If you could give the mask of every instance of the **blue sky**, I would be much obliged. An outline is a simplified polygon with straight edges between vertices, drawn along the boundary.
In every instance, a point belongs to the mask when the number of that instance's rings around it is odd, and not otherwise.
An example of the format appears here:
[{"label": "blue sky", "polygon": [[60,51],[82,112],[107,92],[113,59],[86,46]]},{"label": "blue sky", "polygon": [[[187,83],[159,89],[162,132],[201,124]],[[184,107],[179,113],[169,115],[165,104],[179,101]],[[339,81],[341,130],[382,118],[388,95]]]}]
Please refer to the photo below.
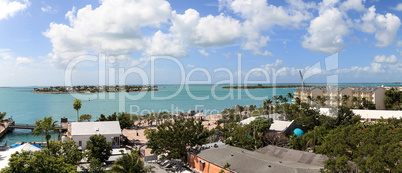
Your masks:
[{"label": "blue sky", "polygon": [[[326,0],[322,1],[292,0],[281,1],[247,0],[238,0],[172,1],[158,0],[42,1],[16,0],[0,0],[0,79],[0,86],[32,86],[65,85],[70,78],[73,85],[117,84],[122,82],[127,84],[141,84],[140,73],[132,72],[122,81],[119,69],[123,72],[131,70],[143,71],[150,81],[151,70],[155,72],[155,84],[195,83],[215,83],[225,81],[244,83],[246,79],[252,83],[296,83],[300,82],[299,70],[305,74],[307,82],[329,83],[328,76],[336,76],[339,82],[402,82],[402,36],[400,32],[402,4],[397,1],[375,0]],[[89,57],[103,57],[107,58],[106,69],[100,68],[97,62],[82,62],[73,67],[72,75],[66,76],[66,69],[73,59]],[[338,61],[330,64],[334,69],[325,64],[325,58],[335,55]],[[238,69],[238,59],[241,55],[241,69]],[[172,57],[161,61],[160,57]],[[181,65],[185,73],[180,72]],[[150,65],[155,62],[155,69]]]}]

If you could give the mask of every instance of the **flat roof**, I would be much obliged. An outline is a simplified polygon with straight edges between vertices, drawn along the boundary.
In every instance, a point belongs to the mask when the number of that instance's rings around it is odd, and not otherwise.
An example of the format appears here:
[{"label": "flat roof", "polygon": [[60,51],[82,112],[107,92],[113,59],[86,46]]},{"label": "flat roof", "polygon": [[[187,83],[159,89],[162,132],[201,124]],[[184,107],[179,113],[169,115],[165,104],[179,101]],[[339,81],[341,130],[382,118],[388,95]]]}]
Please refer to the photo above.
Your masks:
[{"label": "flat roof", "polygon": [[71,125],[71,136],[88,135],[100,134],[105,135],[120,135],[122,134],[120,126],[119,121],[103,121],[99,122],[72,122]]},{"label": "flat roof", "polygon": [[269,129],[270,130],[280,132],[284,132],[294,121],[295,120],[289,121],[284,121],[278,120],[274,120]]},{"label": "flat roof", "polygon": [[267,155],[279,158],[284,160],[293,161],[299,163],[324,167],[324,161],[328,159],[328,157],[324,155],[312,153],[304,151],[297,150],[286,148],[270,145],[266,146],[255,151],[257,152],[266,155]]},{"label": "flat roof", "polygon": [[[392,118],[402,118],[402,111],[394,110],[368,110],[352,109],[352,110],[355,115],[359,115],[364,119],[381,119],[381,117],[385,119]],[[329,109],[330,108],[320,108],[319,110],[321,115],[322,114],[327,116],[331,116]]]},{"label": "flat roof", "polygon": [[[207,161],[222,167],[227,163],[231,165],[229,169],[236,172],[245,172],[266,173],[270,173],[285,172],[289,173],[294,172],[301,172],[305,173],[310,172],[319,172],[319,169],[323,166],[310,165],[287,160],[251,151],[236,147],[226,145],[224,146],[220,146],[217,148],[213,148],[202,150],[198,154],[192,153],[198,156],[202,160]],[[272,167],[267,167],[269,163]],[[280,160],[282,161],[280,164]]]}]

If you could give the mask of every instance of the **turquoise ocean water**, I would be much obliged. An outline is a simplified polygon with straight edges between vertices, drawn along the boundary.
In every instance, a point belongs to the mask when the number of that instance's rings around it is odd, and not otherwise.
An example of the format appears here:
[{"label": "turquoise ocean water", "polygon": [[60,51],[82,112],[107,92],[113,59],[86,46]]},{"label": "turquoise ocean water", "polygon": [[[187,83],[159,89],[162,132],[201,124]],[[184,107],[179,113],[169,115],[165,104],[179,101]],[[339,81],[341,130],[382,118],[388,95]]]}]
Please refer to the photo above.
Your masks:
[{"label": "turquoise ocean water", "polygon": [[[82,100],[82,107],[78,114],[92,114],[93,120],[98,118],[102,114],[109,115],[113,113],[122,111],[135,114],[145,114],[151,112],[167,111],[170,112],[186,112],[190,110],[203,110],[206,114],[219,112],[225,108],[230,108],[236,105],[256,105],[260,107],[264,98],[270,98],[274,95],[285,95],[290,92],[293,93],[294,88],[266,89],[257,89],[239,90],[221,89],[222,85],[215,87],[211,87],[214,85],[190,85],[181,89],[179,85],[157,85],[160,91],[152,92],[126,93],[110,93],[82,94],[78,97]],[[41,119],[45,116],[52,116],[54,120],[60,121],[60,118],[66,117],[71,121],[76,121],[77,113],[73,108],[72,103],[76,99],[73,95],[67,94],[43,94],[31,93],[34,87],[13,87],[11,88],[0,88],[0,112],[7,112],[6,118],[12,117],[18,124],[33,124],[37,119]],[[0,144],[4,144],[6,140],[9,145],[19,141],[44,141],[44,138],[40,136],[33,137],[30,130],[21,130],[15,129],[13,132],[8,134],[0,139]],[[396,86],[389,84],[341,84],[339,85],[379,86],[383,85],[390,86]]]}]

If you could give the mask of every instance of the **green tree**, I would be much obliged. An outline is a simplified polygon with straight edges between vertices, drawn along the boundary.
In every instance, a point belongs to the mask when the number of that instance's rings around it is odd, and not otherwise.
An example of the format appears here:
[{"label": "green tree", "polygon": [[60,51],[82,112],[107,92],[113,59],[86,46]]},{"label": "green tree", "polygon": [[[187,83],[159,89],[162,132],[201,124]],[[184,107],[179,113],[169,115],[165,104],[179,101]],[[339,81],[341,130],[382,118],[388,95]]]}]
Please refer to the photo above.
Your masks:
[{"label": "green tree", "polygon": [[395,88],[390,88],[392,89],[386,90],[385,94],[386,96],[384,101],[385,103],[385,107],[390,110],[401,110],[402,108],[402,92],[399,92],[399,90]]},{"label": "green tree", "polygon": [[84,171],[82,172],[91,173],[102,173],[106,172],[104,168],[103,169],[103,164],[100,160],[96,158],[92,158],[89,162],[89,167],[80,166],[82,167],[80,168]]},{"label": "green tree", "polygon": [[167,154],[167,158],[171,158],[180,159],[183,161],[187,161],[187,153],[189,149],[197,145],[201,145],[205,143],[208,136],[208,130],[204,128],[201,121],[196,122],[195,119],[191,118],[186,119],[182,118],[177,118],[173,122],[167,121],[157,126],[157,129],[150,129],[145,135],[148,140],[147,148],[153,149],[150,152],[157,155],[165,153]]},{"label": "green tree", "polygon": [[50,149],[46,149],[41,151],[30,152],[30,151],[17,152],[11,155],[11,157],[9,160],[8,167],[2,169],[0,172],[5,173],[13,173],[17,172],[20,173],[43,172],[58,172],[63,173],[72,172],[76,172],[77,168],[77,162],[81,159],[80,152],[74,141],[68,142],[50,142]]},{"label": "green tree", "polygon": [[0,123],[3,123],[5,117],[7,113],[5,112],[0,112]]},{"label": "green tree", "polygon": [[49,150],[49,141],[51,138],[51,134],[48,132],[54,131],[52,132],[56,132],[55,126],[56,128],[57,121],[53,121],[52,117],[51,116],[49,117],[44,117],[44,119],[42,120],[37,120],[35,123],[36,127],[33,131],[33,135],[35,136],[39,135],[43,133],[45,134],[45,138],[47,143],[47,147]]},{"label": "green tree", "polygon": [[349,172],[351,165],[344,163],[352,163],[356,165],[357,172],[385,172],[385,169],[390,169],[391,172],[402,172],[402,165],[400,162],[400,158],[402,158],[402,149],[400,141],[402,141],[402,128],[390,123],[386,123],[386,120],[380,120],[373,123],[369,123],[367,122],[363,124],[359,122],[348,126],[340,126],[334,130],[331,131],[328,136],[324,138],[324,141],[321,146],[317,146],[316,151],[321,154],[325,154],[330,159],[325,162],[324,171],[331,172]]},{"label": "green tree", "polygon": [[80,161],[82,156],[82,152],[78,149],[78,146],[76,142],[74,141],[61,141],[53,142],[55,141],[50,141],[49,144],[49,149],[48,149],[51,154],[55,156],[62,157],[64,161],[65,162],[72,165],[76,165],[78,161]]},{"label": "green tree", "polygon": [[270,107],[271,103],[272,105],[272,100],[271,99],[267,99],[263,101],[263,106],[264,112],[265,110],[267,114]]},{"label": "green tree", "polygon": [[84,114],[79,117],[79,122],[90,122],[92,118],[92,116],[88,114]]},{"label": "green tree", "polygon": [[120,173],[145,173],[152,172],[153,167],[151,166],[144,166],[144,162],[141,160],[139,151],[137,150],[132,150],[130,154],[123,154],[123,156],[117,159],[114,163],[111,169],[113,171],[111,172]]},{"label": "green tree", "polygon": [[[292,100],[294,96],[293,95],[292,93],[287,93],[286,97],[291,101]],[[291,103],[292,103],[293,102],[291,102]]]},{"label": "green tree", "polygon": [[343,125],[345,126],[357,123],[358,122],[360,122],[361,117],[357,115],[355,115],[351,109],[347,107],[343,106],[339,106],[339,107],[330,109],[330,113],[335,117],[335,124],[333,125],[338,126]]},{"label": "green tree", "polygon": [[224,165],[223,169],[225,169],[230,168],[231,164],[229,164],[228,162]]},{"label": "green tree", "polygon": [[274,122],[272,121],[274,120],[263,117],[257,117],[256,119],[250,122],[247,126],[250,130],[254,130],[254,128],[256,132],[261,132],[261,133],[269,131],[269,129],[271,125]]},{"label": "green tree", "polygon": [[132,127],[134,125],[133,116],[130,114],[124,112],[118,113],[114,112],[113,114],[106,117],[105,115],[101,114],[101,116],[95,121],[119,121],[119,122],[121,129],[126,129],[124,128]]},{"label": "green tree", "polygon": [[81,108],[82,104],[81,100],[77,99],[75,101],[74,99],[73,107],[77,112],[77,122],[79,119],[79,111]]},{"label": "green tree", "polygon": [[350,96],[348,95],[343,95],[341,101],[342,99],[342,106],[347,106],[347,102],[349,101]]},{"label": "green tree", "polygon": [[92,160],[94,158],[99,159],[100,162],[104,162],[108,160],[108,159],[111,155],[112,147],[112,143],[106,141],[106,137],[105,137],[102,135],[92,135],[89,141],[87,141],[86,148],[88,150],[87,154],[88,160]]},{"label": "green tree", "polygon": [[3,124],[5,120],[4,119],[7,113],[5,112],[0,112],[0,122],[3,127],[4,125]]},{"label": "green tree", "polygon": [[224,137],[225,143],[233,146],[242,148],[250,150],[254,150],[263,146],[264,143],[263,138],[263,133],[254,133],[254,126],[242,126],[234,122],[232,122],[228,124],[225,124],[223,129],[222,130],[224,133]]}]

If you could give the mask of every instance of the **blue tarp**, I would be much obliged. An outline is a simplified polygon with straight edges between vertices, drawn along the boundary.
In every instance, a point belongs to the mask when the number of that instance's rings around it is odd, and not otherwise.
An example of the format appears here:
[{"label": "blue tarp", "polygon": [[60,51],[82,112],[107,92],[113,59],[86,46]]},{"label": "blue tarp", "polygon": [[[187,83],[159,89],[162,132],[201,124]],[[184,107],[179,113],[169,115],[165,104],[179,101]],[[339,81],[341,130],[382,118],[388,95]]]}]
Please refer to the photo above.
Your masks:
[{"label": "blue tarp", "polygon": [[18,144],[13,144],[9,146],[11,147],[9,148],[15,148],[22,145]]},{"label": "blue tarp", "polygon": [[41,148],[41,146],[37,144],[30,144],[38,148]]}]

